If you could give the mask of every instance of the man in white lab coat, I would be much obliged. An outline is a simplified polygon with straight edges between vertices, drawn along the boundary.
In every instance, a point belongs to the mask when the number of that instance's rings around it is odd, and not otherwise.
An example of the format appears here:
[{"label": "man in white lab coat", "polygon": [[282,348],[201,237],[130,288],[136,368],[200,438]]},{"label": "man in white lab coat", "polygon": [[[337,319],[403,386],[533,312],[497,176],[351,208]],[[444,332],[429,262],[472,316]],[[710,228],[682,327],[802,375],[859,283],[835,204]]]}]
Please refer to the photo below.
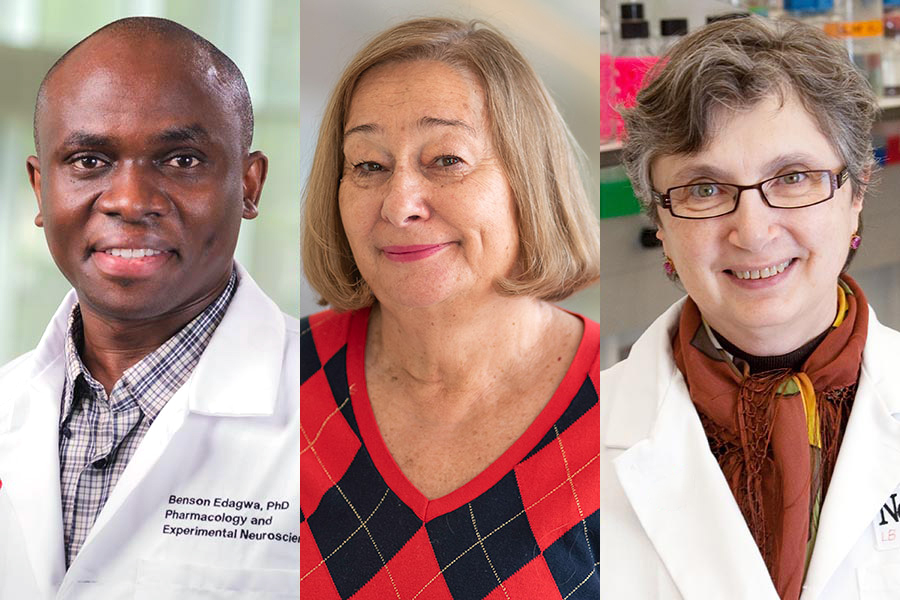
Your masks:
[{"label": "man in white lab coat", "polygon": [[170,20],[129,17],[105,27],[75,46],[51,68],[40,88],[35,115],[36,155],[26,162],[38,207],[35,224],[44,229],[52,258],[73,287],[54,316],[36,349],[0,369],[0,598],[282,598],[297,597],[299,576],[298,465],[299,334],[296,320],[282,314],[233,259],[241,220],[254,218],[268,166],[264,154],[250,151],[253,123],[247,87],[237,67],[210,43]]}]

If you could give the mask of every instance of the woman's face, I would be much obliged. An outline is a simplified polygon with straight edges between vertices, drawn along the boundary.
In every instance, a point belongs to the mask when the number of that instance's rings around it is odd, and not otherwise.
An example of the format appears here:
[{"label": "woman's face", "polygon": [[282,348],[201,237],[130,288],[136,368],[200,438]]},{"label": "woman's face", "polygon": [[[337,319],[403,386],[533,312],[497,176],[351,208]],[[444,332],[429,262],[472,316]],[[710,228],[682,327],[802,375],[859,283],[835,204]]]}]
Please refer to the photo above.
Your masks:
[{"label": "woman's face", "polygon": [[410,307],[427,306],[452,299],[476,303],[495,293],[493,283],[511,272],[515,263],[518,241],[513,195],[493,146],[483,90],[474,76],[439,62],[417,61],[381,65],[364,74],[355,88],[344,129],[344,167],[339,192],[340,215],[359,271],[381,303]]},{"label": "woman's face", "polygon": [[[747,352],[760,355],[774,355],[790,352],[824,331],[835,318],[837,302],[836,280],[846,260],[852,234],[857,230],[863,195],[854,198],[848,181],[825,203],[798,209],[778,209],[767,206],[757,190],[744,190],[735,213],[709,219],[692,221],[673,217],[666,209],[658,209],[661,225],[658,234],[688,294],[693,298],[709,325]],[[782,105],[776,97],[767,98],[748,111],[723,114],[716,124],[711,142],[697,155],[674,155],[657,158],[652,165],[653,188],[663,193],[671,187],[704,181],[749,185],[788,172],[823,169],[837,173],[845,166],[807,111],[790,95]],[[742,279],[736,274],[768,270],[787,263],[783,272],[756,279]]]}]

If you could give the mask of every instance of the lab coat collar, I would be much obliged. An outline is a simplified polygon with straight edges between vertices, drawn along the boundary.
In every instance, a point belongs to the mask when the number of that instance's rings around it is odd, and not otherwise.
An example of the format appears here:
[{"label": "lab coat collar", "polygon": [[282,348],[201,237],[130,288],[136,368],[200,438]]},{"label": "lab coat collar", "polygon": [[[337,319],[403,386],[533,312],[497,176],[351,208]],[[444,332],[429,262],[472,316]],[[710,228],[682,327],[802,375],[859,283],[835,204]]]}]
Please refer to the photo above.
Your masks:
[{"label": "lab coat collar", "polygon": [[649,436],[661,405],[677,373],[677,368],[672,358],[671,337],[678,320],[685,298],[675,303],[654,322],[632,347],[629,358],[615,367],[623,370],[619,377],[621,381],[627,382],[629,401],[617,401],[611,405],[608,419],[609,425],[604,428],[604,443],[608,448],[627,449]]},{"label": "lab coat collar", "polygon": [[896,372],[896,361],[900,351],[900,334],[880,324],[870,306],[868,334],[857,393],[838,456],[831,482],[822,507],[817,538],[804,585],[802,599],[818,598],[839,566],[876,516],[883,504],[900,483],[900,382]]},{"label": "lab coat collar", "polygon": [[242,266],[237,263],[239,282],[233,299],[195,369],[194,375],[186,382],[189,411],[202,414],[220,416],[264,416],[273,414],[278,396],[278,389],[284,358],[284,343],[286,335],[285,317],[275,303],[265,295]]},{"label": "lab coat collar", "polygon": [[[632,349],[632,357],[621,366],[627,370],[617,376],[627,387],[614,393],[621,396],[613,405],[609,423],[605,428],[607,447],[625,449],[613,462],[616,473],[629,502],[682,596],[689,599],[716,598],[778,599],[766,567],[722,473],[710,450],[697,413],[689,397],[681,375],[671,358],[671,331],[676,322],[683,302],[679,302],[662,315]],[[702,570],[703,576],[698,576],[697,565],[716,566]]]},{"label": "lab coat collar", "polygon": [[[272,414],[276,404],[278,383],[284,358],[284,342],[286,335],[285,317],[277,306],[258,286],[246,270],[235,261],[239,282],[234,297],[189,380],[184,384],[187,388],[189,410],[196,413],[221,416],[263,416]],[[58,360],[63,351],[69,315],[77,297],[74,291],[69,291],[44,333],[33,354],[33,378],[39,378],[41,372]],[[59,397],[41,399],[53,403],[58,414]]]}]

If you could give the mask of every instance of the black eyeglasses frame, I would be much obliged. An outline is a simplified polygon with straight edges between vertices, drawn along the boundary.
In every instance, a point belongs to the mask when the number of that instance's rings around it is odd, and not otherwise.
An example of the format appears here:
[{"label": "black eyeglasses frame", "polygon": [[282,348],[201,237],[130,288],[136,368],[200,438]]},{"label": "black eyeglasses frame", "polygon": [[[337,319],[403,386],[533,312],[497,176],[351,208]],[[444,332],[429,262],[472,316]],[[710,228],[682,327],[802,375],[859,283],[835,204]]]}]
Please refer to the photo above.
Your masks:
[{"label": "black eyeglasses frame", "polygon": [[[820,204],[833,198],[836,191],[844,185],[849,178],[849,171],[845,166],[837,174],[827,169],[817,169],[791,172],[771,177],[752,185],[743,186],[731,183],[711,181],[672,187],[663,194],[651,189],[652,200],[663,208],[667,209],[674,218],[693,220],[701,220],[721,217],[735,212],[739,205],[740,197],[743,191],[753,189],[758,190],[761,197],[768,207],[787,210],[806,208]],[[828,197],[816,202],[801,206],[784,207],[771,204],[762,188],[763,185],[771,181],[793,174],[824,173],[825,171],[829,174],[831,186],[831,192]],[[713,184],[732,187],[737,189],[733,208],[727,212],[709,216],[691,217],[675,214],[672,207],[671,194],[673,190],[700,185],[700,183]]]}]

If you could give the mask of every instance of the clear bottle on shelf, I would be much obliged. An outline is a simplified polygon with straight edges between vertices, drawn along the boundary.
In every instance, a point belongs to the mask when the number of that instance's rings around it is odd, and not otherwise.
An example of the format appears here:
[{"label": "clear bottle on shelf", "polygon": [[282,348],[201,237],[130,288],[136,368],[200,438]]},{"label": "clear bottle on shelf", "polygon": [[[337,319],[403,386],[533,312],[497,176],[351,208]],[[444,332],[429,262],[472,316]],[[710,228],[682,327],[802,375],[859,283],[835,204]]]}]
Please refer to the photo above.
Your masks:
[{"label": "clear bottle on shelf", "polygon": [[644,17],[644,7],[642,3],[621,3],[620,8],[620,37],[616,55],[620,57],[640,57],[654,55],[650,44],[649,23]]},{"label": "clear bottle on shelf", "polygon": [[882,0],[836,0],[834,12],[836,16],[836,20],[826,24],[824,31],[843,40],[855,64],[866,76],[876,94],[883,95],[882,68],[881,61],[883,41],[883,7]]},{"label": "clear bottle on shelf", "polygon": [[[644,17],[644,7],[642,3],[622,3],[620,7],[620,35],[614,58],[616,97],[616,105],[628,108],[634,105],[635,99],[647,72],[657,61],[650,44],[649,23]],[[623,134],[623,126],[620,117],[618,123],[618,135]]]},{"label": "clear bottle on shelf", "polygon": [[612,26],[602,7],[600,11],[600,95],[601,99],[600,116],[600,144],[608,143],[614,140],[616,135],[616,115],[614,107],[615,95],[613,57],[613,37]]},{"label": "clear bottle on shelf", "polygon": [[661,56],[667,52],[670,47],[680,39],[680,37],[686,35],[688,30],[688,22],[686,18],[669,18],[660,20],[660,36],[656,54]]},{"label": "clear bottle on shelf", "polygon": [[884,38],[882,56],[882,78],[884,95],[889,97],[900,96],[900,0],[884,0]]}]

